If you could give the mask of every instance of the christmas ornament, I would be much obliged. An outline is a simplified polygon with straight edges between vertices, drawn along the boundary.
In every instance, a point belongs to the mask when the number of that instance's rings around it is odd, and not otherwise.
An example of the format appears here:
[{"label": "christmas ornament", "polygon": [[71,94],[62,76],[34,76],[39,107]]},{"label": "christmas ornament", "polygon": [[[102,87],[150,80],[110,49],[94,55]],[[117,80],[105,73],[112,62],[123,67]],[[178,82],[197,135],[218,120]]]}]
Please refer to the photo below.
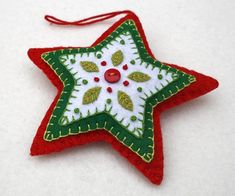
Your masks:
[{"label": "christmas ornament", "polygon": [[29,49],[28,54],[30,58],[47,76],[58,89],[58,93],[46,114],[35,136],[31,149],[31,155],[40,155],[60,151],[66,148],[85,144],[96,141],[103,141],[107,142],[155,184],[160,184],[163,176],[163,159],[162,140],[159,116],[163,111],[204,94],[218,87],[218,82],[212,78],[176,65],[163,63],[155,59],[148,45],[145,35],[138,17],[132,11],[120,11],[100,15],[73,22],[64,21],[48,15],[44,17],[49,22],[60,25],[73,25],[80,26],[95,23],[122,14],[126,15],[119,20],[89,47],[71,47],[37,48]]}]

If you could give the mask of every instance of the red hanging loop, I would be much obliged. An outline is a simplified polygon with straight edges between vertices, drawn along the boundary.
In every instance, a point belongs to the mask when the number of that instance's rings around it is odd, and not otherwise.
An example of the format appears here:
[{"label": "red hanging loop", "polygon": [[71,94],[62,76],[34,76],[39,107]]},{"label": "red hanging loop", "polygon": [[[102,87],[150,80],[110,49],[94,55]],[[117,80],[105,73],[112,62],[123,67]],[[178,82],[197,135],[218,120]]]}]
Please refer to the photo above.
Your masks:
[{"label": "red hanging loop", "polygon": [[54,24],[61,25],[71,25],[80,26],[92,24],[109,19],[114,17],[118,15],[125,14],[135,14],[131,11],[127,10],[122,10],[124,11],[119,11],[107,13],[94,16],[86,18],[81,20],[70,22],[59,19],[53,16],[47,15],[44,16],[45,20]]}]

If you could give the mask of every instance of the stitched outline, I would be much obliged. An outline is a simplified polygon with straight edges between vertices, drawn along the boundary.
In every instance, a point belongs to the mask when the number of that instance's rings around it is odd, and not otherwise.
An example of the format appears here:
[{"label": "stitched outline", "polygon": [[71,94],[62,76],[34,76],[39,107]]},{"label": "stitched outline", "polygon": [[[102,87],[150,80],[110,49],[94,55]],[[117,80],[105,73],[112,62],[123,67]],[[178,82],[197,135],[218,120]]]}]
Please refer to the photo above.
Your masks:
[{"label": "stitched outline", "polygon": [[[128,130],[130,123],[126,125],[122,125],[122,121],[125,119],[117,120],[121,125],[122,126],[132,133],[132,134],[138,138],[141,138],[143,133],[143,120],[144,118],[143,112],[139,112],[139,116],[140,114],[143,118],[143,119],[139,119],[137,120],[141,122],[141,127],[136,127],[132,130]],[[115,41],[119,43],[118,39],[122,39],[121,35],[129,36],[131,36],[127,39],[133,41],[133,42],[129,44],[135,44],[134,40],[133,40],[131,35],[128,31],[120,34],[119,34],[115,37],[112,36],[113,40],[112,38],[111,42],[104,46],[102,49],[105,47],[107,49],[109,49],[107,45],[109,44],[109,45],[113,46],[112,42],[116,42]],[[62,59],[62,64],[67,67],[69,65],[64,63],[64,62],[69,59],[71,60],[73,59],[70,59],[68,54],[63,54],[65,55],[59,56],[59,59]],[[67,124],[64,124],[65,126],[74,122],[82,118],[76,119],[72,115],[72,121],[68,121],[67,119]],[[141,96],[140,94],[139,98],[145,101],[149,96],[145,93],[143,94],[147,97],[145,99],[142,94]],[[111,108],[107,111],[115,118],[117,114],[117,113],[113,115],[111,112],[113,107],[109,107]],[[74,77],[77,73],[78,72],[72,73],[73,68],[69,68],[71,69],[68,69],[72,74]],[[77,57],[75,56],[78,55],[83,56],[83,53],[77,53],[77,54],[73,54],[73,58]],[[177,79],[178,75],[176,74],[171,76],[173,77],[173,80]],[[64,113],[66,112],[67,108],[67,105],[66,108],[64,112],[62,118],[63,116],[67,118],[66,114],[65,116]],[[133,56],[135,56],[135,54],[139,54],[138,50],[137,52],[133,52]],[[138,107],[142,107],[144,111],[144,105],[138,105]],[[98,111],[97,107],[96,109],[96,113],[95,111],[92,115],[95,115]],[[150,64],[151,63],[146,63],[146,69]],[[168,82],[167,86],[170,83],[167,79],[164,81]],[[159,90],[156,86],[154,90],[159,91]],[[163,88],[167,85],[165,85],[161,83],[161,84]],[[154,93],[151,91],[149,92],[153,95]],[[69,102],[72,97],[72,94],[69,99]],[[166,74],[171,73],[169,70]],[[79,91],[74,88],[74,91]],[[90,113],[88,109],[88,113],[90,116]],[[75,81],[78,81],[76,80],[78,79],[74,78]],[[161,71],[162,70],[159,70],[159,74]],[[107,106],[108,105],[105,105],[105,109]],[[140,64],[143,64],[143,60],[142,63]],[[99,112],[103,112],[103,109],[102,111]],[[138,49],[135,47],[134,47],[134,48]],[[77,86],[79,85],[77,84],[76,84]],[[79,114],[82,115],[82,113]],[[67,104],[68,105],[71,103]],[[66,56],[66,60],[65,58]]]},{"label": "stitched outline", "polygon": [[[115,138],[141,157],[144,161],[149,162],[153,159],[154,152],[153,133],[153,124],[152,109],[159,103],[172,96],[196,80],[194,77],[176,69],[167,66],[151,58],[147,52],[137,29],[133,21],[131,20],[127,20],[116,29],[113,33],[100,43],[94,47],[88,48],[74,48],[55,51],[42,54],[42,59],[48,63],[64,84],[64,88],[51,116],[44,135],[44,139],[47,141],[52,141],[62,137],[65,137],[69,135],[75,135],[79,133],[91,131],[103,128],[111,133]],[[61,110],[66,106],[65,102],[68,101],[68,92],[72,93],[73,88],[75,84],[73,77],[68,77],[65,75],[71,75],[66,69],[60,66],[61,65],[58,59],[54,59],[59,55],[79,53],[82,55],[87,52],[88,57],[90,52],[103,53],[101,49],[109,44],[111,40],[121,32],[123,33],[123,30],[130,32],[133,39],[136,43],[140,58],[141,58],[141,64],[147,61],[147,67],[150,63],[153,68],[158,67],[162,70],[164,70],[179,74],[179,77],[168,85],[146,100],[144,113],[145,121],[143,126],[145,131],[142,138],[134,138],[134,136],[127,131],[120,130],[120,125],[115,122],[112,117],[105,112],[100,113],[87,117],[86,119],[82,119],[80,123],[78,122],[75,130],[74,123],[65,127],[67,129],[67,133],[65,133],[65,129],[58,131],[58,129],[54,126],[58,125],[58,119],[61,114]],[[55,127],[57,131],[52,133],[50,130],[51,126]],[[96,119],[97,122],[92,122],[91,119]]]}]

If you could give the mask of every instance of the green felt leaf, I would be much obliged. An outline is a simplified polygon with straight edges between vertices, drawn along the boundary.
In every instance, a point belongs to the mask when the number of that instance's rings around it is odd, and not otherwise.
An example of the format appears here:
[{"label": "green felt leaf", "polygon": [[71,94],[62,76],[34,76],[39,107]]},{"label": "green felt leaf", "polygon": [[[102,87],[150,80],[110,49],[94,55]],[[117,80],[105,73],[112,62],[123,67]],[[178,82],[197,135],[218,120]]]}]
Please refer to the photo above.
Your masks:
[{"label": "green felt leaf", "polygon": [[112,62],[113,65],[116,66],[120,65],[123,61],[124,57],[122,52],[123,51],[119,50],[117,51],[113,54],[111,58]]},{"label": "green felt leaf", "polygon": [[121,91],[118,91],[118,101],[120,105],[124,108],[128,110],[133,111],[133,103],[129,95],[128,96],[125,92]]},{"label": "green felt leaf", "polygon": [[92,88],[86,91],[84,94],[83,98],[83,102],[82,102],[84,105],[92,103],[97,100],[101,90],[101,87],[96,87]]},{"label": "green felt leaf", "polygon": [[135,71],[136,72],[132,72],[132,73],[128,75],[128,78],[136,82],[144,82],[149,80],[152,78],[150,76],[146,74],[141,72]]},{"label": "green felt leaf", "polygon": [[98,67],[94,62],[88,61],[81,61],[80,64],[85,71],[90,72],[99,72],[99,68]]}]

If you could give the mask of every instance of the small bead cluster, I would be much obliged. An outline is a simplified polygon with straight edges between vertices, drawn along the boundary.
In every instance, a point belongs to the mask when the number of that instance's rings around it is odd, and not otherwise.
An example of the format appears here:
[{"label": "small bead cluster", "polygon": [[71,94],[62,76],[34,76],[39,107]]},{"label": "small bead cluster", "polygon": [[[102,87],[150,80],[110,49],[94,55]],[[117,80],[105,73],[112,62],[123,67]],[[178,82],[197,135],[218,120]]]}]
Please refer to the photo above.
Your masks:
[{"label": "small bead cluster", "polygon": [[[114,73],[111,72],[108,76],[106,75],[104,76],[106,81],[110,83],[114,83],[119,81],[121,77],[121,74],[120,73],[117,69],[114,69],[112,70],[116,72]],[[128,70],[128,65],[126,64],[122,66],[122,68],[124,71]],[[125,86],[129,86],[129,81],[125,80],[124,82],[123,80],[123,85]],[[106,66],[107,64],[107,62],[106,61],[102,61],[100,62],[101,66]],[[100,78],[96,76],[95,75],[94,80],[95,82],[99,82],[100,80]],[[112,93],[112,89],[111,87],[107,87],[107,92]],[[101,54],[97,54],[96,58],[101,59],[102,57],[102,55]],[[88,82],[87,80],[86,80],[84,80],[82,81],[85,86]],[[119,42],[124,45],[125,43],[124,39]],[[129,62],[132,64],[135,64],[135,61],[133,60]],[[120,76],[115,76],[115,74],[116,74],[120,75]],[[110,69],[105,72],[109,71],[113,71]],[[113,77],[116,77],[116,79],[113,79]]]}]

